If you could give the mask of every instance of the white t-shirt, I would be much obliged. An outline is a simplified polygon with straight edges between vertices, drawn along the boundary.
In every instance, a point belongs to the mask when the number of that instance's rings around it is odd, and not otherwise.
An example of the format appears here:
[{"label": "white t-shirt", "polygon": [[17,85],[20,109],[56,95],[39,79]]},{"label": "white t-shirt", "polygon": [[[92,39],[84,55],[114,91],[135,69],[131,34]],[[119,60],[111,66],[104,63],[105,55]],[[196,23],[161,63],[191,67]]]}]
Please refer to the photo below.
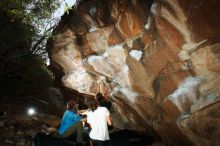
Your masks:
[{"label": "white t-shirt", "polygon": [[109,136],[107,122],[107,118],[110,114],[107,108],[105,107],[98,107],[94,112],[90,111],[88,113],[87,117],[87,121],[91,126],[91,131],[89,135],[91,139],[103,141],[109,140]]}]

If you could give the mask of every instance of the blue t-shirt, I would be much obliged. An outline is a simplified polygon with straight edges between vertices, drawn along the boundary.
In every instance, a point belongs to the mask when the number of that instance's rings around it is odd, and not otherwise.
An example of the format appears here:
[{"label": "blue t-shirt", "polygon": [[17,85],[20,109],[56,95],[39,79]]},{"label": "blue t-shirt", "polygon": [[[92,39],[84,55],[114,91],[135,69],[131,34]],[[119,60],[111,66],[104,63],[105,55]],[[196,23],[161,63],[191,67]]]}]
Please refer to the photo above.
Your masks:
[{"label": "blue t-shirt", "polygon": [[74,112],[75,111],[66,110],[63,116],[59,130],[59,134],[61,135],[64,134],[64,133],[67,129],[81,120],[81,117]]}]

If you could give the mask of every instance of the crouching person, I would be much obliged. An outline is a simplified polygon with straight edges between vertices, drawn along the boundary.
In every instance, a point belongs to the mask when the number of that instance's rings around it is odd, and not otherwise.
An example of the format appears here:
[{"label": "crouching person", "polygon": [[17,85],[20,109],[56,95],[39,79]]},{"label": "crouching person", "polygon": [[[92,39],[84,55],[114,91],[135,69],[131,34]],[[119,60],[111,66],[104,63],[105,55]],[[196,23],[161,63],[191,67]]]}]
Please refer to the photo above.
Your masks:
[{"label": "crouching person", "polygon": [[61,122],[59,130],[59,135],[64,138],[66,139],[70,139],[71,137],[75,137],[76,135],[76,141],[79,145],[80,144],[83,142],[83,123],[81,123],[85,120],[81,118],[77,113],[77,105],[75,101],[74,100],[70,100],[67,104],[67,110],[65,111],[63,116]]}]

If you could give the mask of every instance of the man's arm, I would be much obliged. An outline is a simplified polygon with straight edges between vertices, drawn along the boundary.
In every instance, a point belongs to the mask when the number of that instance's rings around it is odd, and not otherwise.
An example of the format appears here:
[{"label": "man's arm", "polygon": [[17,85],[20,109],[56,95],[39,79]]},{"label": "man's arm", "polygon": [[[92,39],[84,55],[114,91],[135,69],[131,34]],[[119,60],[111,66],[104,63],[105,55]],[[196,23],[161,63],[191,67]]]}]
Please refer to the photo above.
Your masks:
[{"label": "man's arm", "polygon": [[89,110],[90,109],[86,109],[84,110],[78,110],[77,113],[83,115],[87,115]]},{"label": "man's arm", "polygon": [[111,116],[109,116],[111,115],[107,116],[107,122],[109,126],[112,126],[113,124]]},{"label": "man's arm", "polygon": [[87,120],[87,118],[82,118],[81,120],[84,124]]}]

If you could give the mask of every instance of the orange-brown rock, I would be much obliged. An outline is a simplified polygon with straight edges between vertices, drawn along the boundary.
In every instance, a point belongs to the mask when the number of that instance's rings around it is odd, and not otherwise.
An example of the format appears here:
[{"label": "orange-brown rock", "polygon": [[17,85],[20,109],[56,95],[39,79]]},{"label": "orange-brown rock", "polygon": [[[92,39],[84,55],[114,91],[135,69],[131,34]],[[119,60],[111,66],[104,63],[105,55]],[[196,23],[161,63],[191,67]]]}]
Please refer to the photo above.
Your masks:
[{"label": "orange-brown rock", "polygon": [[58,78],[66,88],[79,92],[86,95],[95,95],[100,84],[106,88],[110,94],[110,99],[113,104],[111,112],[115,127],[133,129],[149,132],[156,134],[168,145],[173,146],[215,146],[220,145],[218,138],[220,134],[219,114],[220,76],[220,28],[219,10],[220,4],[217,0],[202,0],[198,1],[194,0],[157,0],[159,1],[148,0],[80,0],[78,4],[71,10],[69,15],[65,14],[54,32],[55,39],[49,41],[48,48],[51,64]]}]

